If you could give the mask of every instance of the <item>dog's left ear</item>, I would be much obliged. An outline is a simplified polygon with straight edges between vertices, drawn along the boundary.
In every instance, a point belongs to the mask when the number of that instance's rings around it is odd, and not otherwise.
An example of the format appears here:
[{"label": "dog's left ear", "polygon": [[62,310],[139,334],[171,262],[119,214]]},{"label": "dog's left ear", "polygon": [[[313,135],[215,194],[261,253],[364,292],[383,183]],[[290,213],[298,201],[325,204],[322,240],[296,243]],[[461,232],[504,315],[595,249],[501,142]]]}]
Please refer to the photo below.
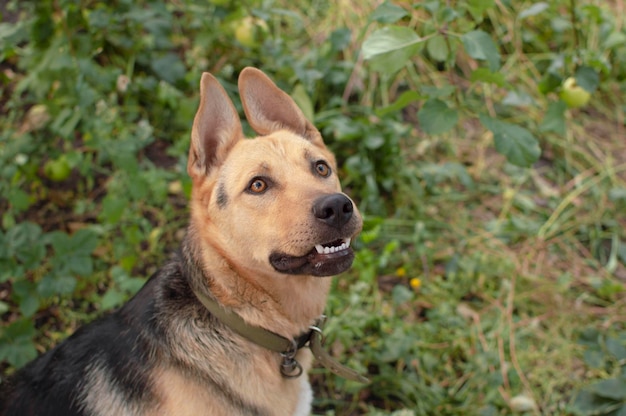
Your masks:
[{"label": "dog's left ear", "polygon": [[191,142],[187,170],[192,179],[200,179],[207,175],[214,167],[222,163],[229,151],[236,142],[243,138],[243,131],[238,113],[226,92],[215,77],[208,73],[203,73],[200,84],[200,104],[194,120],[191,137]]},{"label": "dog's left ear", "polygon": [[307,139],[318,146],[323,146],[323,140],[321,134],[310,121],[306,119],[303,113],[291,97],[286,93],[277,87],[275,83],[261,71],[255,68],[247,67],[240,74],[238,83],[240,95],[246,117],[252,128],[260,135],[266,135],[281,129],[287,129]]}]

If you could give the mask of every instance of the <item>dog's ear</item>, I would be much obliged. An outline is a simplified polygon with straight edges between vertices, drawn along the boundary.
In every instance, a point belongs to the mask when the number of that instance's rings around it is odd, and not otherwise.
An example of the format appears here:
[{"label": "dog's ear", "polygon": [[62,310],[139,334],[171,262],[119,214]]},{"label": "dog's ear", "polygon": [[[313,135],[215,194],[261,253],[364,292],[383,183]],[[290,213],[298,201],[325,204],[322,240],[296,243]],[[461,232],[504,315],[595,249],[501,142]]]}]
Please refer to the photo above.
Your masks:
[{"label": "dog's ear", "polygon": [[265,135],[281,129],[287,129],[305,138],[318,145],[323,145],[323,141],[320,133],[306,117],[291,97],[286,93],[277,87],[275,83],[261,71],[255,68],[247,67],[241,73],[238,81],[240,96],[247,119],[253,129],[260,135]]},{"label": "dog's ear", "polygon": [[200,84],[200,104],[194,119],[191,136],[191,142],[187,170],[193,180],[207,175],[213,167],[221,163],[234,144],[244,136],[239,116],[232,102],[224,89],[210,73],[203,73]]}]

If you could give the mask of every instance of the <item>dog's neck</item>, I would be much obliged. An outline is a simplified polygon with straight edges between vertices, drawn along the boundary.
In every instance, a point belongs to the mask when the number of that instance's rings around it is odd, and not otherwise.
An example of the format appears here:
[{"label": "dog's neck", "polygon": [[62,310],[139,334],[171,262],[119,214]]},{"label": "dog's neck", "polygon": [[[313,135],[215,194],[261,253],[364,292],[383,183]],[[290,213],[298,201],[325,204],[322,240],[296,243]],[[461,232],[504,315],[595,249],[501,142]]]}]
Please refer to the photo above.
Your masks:
[{"label": "dog's neck", "polygon": [[[190,284],[192,289],[214,299],[224,307],[232,310],[242,317],[248,324],[265,328],[290,339],[306,331],[322,315],[330,285],[330,279],[311,276],[303,276],[283,275],[276,272],[274,275],[263,275],[254,270],[247,270],[236,266],[216,250],[205,240],[200,244],[192,244],[193,239],[203,238],[191,226],[183,243],[182,254]],[[202,251],[196,249],[194,252],[194,247],[203,247]]]}]

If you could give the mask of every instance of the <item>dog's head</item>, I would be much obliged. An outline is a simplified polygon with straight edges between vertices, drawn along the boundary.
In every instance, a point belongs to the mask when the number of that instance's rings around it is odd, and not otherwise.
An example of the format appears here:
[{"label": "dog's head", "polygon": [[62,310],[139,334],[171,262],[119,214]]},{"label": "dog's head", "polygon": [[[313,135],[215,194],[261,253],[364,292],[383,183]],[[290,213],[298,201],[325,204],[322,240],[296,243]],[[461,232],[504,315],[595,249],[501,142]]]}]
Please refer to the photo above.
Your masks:
[{"label": "dog's head", "polygon": [[239,77],[239,89],[247,120],[260,137],[245,140],[237,112],[225,91],[214,77],[207,73],[202,76],[200,105],[194,121],[188,165],[188,172],[193,182],[192,207],[192,225],[201,236],[203,243],[219,253],[228,263],[264,274],[328,276],[343,272],[351,266],[354,255],[349,243],[362,227],[361,216],[351,199],[341,192],[335,158],[324,144],[321,134],[306,118],[292,99],[259,70],[246,67]]}]

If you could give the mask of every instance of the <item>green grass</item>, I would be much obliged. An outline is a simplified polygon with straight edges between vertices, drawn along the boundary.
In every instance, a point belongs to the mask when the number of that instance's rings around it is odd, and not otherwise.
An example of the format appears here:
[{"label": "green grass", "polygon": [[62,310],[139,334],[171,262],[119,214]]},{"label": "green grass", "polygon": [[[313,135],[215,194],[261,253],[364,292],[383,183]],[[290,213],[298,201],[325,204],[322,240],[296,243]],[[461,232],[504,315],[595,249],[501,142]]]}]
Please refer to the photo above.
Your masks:
[{"label": "green grass", "polygon": [[[343,183],[367,216],[353,270],[335,279],[328,305],[327,348],[343,362],[370,374],[371,385],[354,384],[316,368],[312,377],[316,390],[315,414],[480,415],[528,414],[532,415],[617,414],[626,408],[626,140],[626,35],[619,2],[554,0],[548,2],[434,1],[376,7],[359,1],[275,2],[120,2],[114,6],[88,2],[78,6],[69,1],[8,2],[0,29],[0,287],[0,369],[8,374],[88,321],[125,301],[179,244],[187,221],[186,205],[190,184],[185,171],[190,126],[197,102],[197,86],[201,71],[214,72],[234,97],[236,73],[247,64],[263,68],[312,116],[341,162]],[[590,103],[579,109],[567,109],[559,98],[561,84],[571,75],[593,92]],[[246,46],[236,39],[236,28],[250,14],[265,21]],[[371,42],[382,28],[416,41],[413,46],[399,48],[389,37],[381,50],[373,51]]]}]

